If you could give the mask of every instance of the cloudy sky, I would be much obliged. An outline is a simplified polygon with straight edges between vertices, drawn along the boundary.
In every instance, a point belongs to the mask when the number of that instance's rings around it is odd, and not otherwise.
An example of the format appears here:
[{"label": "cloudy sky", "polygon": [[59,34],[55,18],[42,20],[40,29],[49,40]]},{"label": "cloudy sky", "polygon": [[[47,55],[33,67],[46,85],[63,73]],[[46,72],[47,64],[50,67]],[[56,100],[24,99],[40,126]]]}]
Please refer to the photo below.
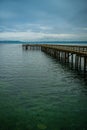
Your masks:
[{"label": "cloudy sky", "polygon": [[0,40],[31,40],[29,41],[36,40],[81,40],[87,40],[87,0],[0,0]]}]

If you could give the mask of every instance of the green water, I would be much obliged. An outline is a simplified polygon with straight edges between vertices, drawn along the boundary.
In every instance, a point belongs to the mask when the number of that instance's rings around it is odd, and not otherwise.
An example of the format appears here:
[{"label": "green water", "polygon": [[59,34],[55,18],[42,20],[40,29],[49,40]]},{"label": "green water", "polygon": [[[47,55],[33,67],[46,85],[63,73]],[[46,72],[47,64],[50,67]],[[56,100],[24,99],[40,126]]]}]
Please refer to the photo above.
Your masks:
[{"label": "green water", "polygon": [[75,73],[59,63],[58,62],[58,61],[48,56],[44,53],[40,51],[27,51],[22,49],[21,45],[9,45],[1,44],[0,47],[0,130],[87,130],[87,86],[82,78]]}]

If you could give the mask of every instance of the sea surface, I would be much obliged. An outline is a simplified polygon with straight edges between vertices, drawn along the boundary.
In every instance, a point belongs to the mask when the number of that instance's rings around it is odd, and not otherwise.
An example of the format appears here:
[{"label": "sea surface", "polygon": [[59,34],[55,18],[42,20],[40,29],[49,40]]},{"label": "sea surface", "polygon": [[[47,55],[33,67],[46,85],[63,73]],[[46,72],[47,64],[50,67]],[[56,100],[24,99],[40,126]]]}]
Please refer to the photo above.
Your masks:
[{"label": "sea surface", "polygon": [[78,74],[59,63],[57,60],[47,55],[39,50],[26,50],[22,49],[22,45],[20,44],[0,44],[0,130],[87,130],[87,85],[83,79]]}]

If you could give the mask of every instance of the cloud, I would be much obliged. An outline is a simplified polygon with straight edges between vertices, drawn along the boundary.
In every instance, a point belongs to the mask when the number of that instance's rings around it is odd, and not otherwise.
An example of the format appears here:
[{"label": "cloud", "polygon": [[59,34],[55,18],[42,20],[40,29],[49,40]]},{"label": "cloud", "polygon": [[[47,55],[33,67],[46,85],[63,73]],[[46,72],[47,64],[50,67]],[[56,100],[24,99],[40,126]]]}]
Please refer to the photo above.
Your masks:
[{"label": "cloud", "polygon": [[83,38],[87,36],[87,35],[79,34],[56,34],[44,33],[38,32],[40,33],[29,31],[31,32],[0,32],[0,40],[25,40],[25,41],[29,40],[27,41],[32,40],[32,41],[39,40],[69,40],[76,39],[80,38],[80,40],[83,39],[85,39]]},{"label": "cloud", "polygon": [[87,40],[87,16],[87,0],[43,0],[44,1],[38,0],[0,0],[0,30],[1,34],[0,39],[4,38],[11,39],[33,39],[71,39],[75,40],[75,39],[79,40],[80,39]]},{"label": "cloud", "polygon": [[27,23],[25,24],[20,24],[8,26],[0,26],[0,30],[4,32],[30,32],[28,31],[37,32],[46,32],[46,33],[50,31],[50,32],[54,29],[52,27],[48,26],[41,24],[43,25],[39,24],[35,24],[31,23],[33,24],[29,23],[31,24]]}]

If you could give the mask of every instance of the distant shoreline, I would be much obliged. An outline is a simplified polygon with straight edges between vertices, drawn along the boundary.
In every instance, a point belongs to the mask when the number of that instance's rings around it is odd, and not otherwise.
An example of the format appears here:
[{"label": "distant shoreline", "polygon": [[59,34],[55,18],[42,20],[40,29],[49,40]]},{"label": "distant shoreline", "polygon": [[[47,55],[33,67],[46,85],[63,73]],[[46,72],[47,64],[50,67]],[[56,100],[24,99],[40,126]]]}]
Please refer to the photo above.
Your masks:
[{"label": "distant shoreline", "polygon": [[87,41],[10,41],[4,40],[6,41],[0,41],[0,44],[87,44]]}]

